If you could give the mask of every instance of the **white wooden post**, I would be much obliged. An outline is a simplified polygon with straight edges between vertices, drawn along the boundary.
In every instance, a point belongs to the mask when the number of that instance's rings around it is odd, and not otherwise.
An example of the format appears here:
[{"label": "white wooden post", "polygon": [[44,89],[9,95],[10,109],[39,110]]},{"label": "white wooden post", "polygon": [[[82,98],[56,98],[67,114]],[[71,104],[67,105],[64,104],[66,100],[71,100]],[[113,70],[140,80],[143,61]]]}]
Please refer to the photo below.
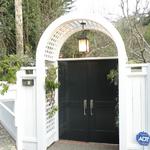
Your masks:
[{"label": "white wooden post", "polygon": [[29,68],[21,68],[21,69],[17,74],[17,91],[16,110],[16,115],[17,113],[16,120],[16,126],[18,127],[17,140],[17,144],[18,150],[24,150],[22,149],[29,150],[37,150],[37,143],[38,145],[37,136],[37,115],[38,115],[36,111],[36,75],[35,68],[31,67],[27,67]]},{"label": "white wooden post", "polygon": [[130,64],[132,65],[127,65],[126,70],[127,75],[126,94],[126,108],[127,108],[126,112],[126,116],[127,116],[125,121],[124,124],[126,124],[126,131],[127,131],[126,135],[126,139],[127,143],[126,142],[127,148],[127,150],[150,150],[150,146],[141,146],[136,140],[136,135],[140,132],[146,132],[150,134],[150,64]]}]

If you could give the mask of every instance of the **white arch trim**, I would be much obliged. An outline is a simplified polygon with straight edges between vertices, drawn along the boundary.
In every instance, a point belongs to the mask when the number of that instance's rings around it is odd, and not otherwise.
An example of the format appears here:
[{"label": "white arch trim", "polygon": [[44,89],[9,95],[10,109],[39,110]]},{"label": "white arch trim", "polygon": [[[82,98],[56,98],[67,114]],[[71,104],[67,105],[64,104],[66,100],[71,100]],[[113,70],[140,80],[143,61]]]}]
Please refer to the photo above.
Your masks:
[{"label": "white arch trim", "polygon": [[82,21],[86,22],[86,24],[85,29],[94,30],[96,30],[104,33],[110,37],[114,42],[116,46],[118,53],[119,75],[119,100],[120,128],[120,132],[119,130],[120,138],[120,150],[125,150],[125,146],[126,141],[125,136],[125,126],[123,123],[125,119],[126,115],[125,114],[125,101],[123,100],[125,96],[124,89],[125,71],[125,65],[128,60],[127,55],[125,49],[124,43],[119,33],[113,25],[105,19],[101,17],[97,14],[79,14],[76,12],[72,13],[69,13],[63,16],[62,16],[49,25],[42,35],[39,42],[37,49],[36,58],[37,83],[37,133],[39,143],[38,144],[38,150],[45,150],[46,148],[45,135],[46,133],[45,128],[45,91],[44,87],[45,79],[45,60],[47,60],[51,62],[56,62],[59,56],[59,53],[62,46],[67,39],[73,34],[81,30],[82,30],[80,23]]},{"label": "white arch trim", "polygon": [[68,14],[63,16],[54,21],[52,24],[50,24],[44,32],[40,39],[37,49],[37,53],[36,57],[37,59],[41,59],[44,60],[40,57],[45,53],[46,46],[49,44],[46,42],[50,42],[51,38],[55,38],[53,37],[56,36],[55,39],[56,41],[51,42],[56,45],[54,45],[52,46],[55,54],[56,54],[53,59],[49,59],[50,61],[52,60],[56,60],[59,53],[60,49],[62,45],[66,40],[68,38],[73,34],[81,30],[82,30],[80,23],[81,22],[83,21],[86,22],[87,26],[86,25],[85,29],[93,30],[97,30],[102,32],[106,34],[113,40],[116,45],[118,52],[118,57],[125,61],[127,61],[127,55],[125,49],[124,44],[120,35],[114,26],[109,22],[105,19],[101,17],[97,14],[82,14],[78,15],[77,13],[70,13]]}]

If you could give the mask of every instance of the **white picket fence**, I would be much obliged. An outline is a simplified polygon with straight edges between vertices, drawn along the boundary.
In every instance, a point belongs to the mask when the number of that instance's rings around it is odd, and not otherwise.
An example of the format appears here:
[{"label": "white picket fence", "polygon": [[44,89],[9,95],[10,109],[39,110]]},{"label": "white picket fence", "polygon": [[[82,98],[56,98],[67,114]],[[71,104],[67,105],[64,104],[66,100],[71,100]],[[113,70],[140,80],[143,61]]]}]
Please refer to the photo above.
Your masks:
[{"label": "white picket fence", "polygon": [[[4,96],[0,95],[0,121],[11,135],[15,139],[18,150],[44,150],[51,144],[59,139],[58,135],[60,134],[58,129],[59,125],[58,120],[58,113],[52,118],[48,117],[47,113],[49,105],[47,105],[45,100],[45,106],[40,108],[38,105],[36,89],[36,69],[37,68],[33,67],[20,68],[22,69],[17,73],[17,85],[10,85],[8,92]],[[139,132],[144,131],[150,133],[150,72],[150,64],[139,64],[135,65],[126,65],[126,78],[124,90],[126,96],[124,97],[125,105],[124,107],[126,111],[123,120],[124,120],[125,128],[123,129],[120,128],[120,131],[124,131],[124,136],[119,138],[124,139],[125,150],[150,150],[150,146],[143,147],[138,144],[136,140],[136,136]],[[43,110],[45,113],[45,122],[43,122],[43,126],[39,126],[40,119],[39,115]],[[39,141],[38,132],[42,130],[45,134],[43,141]],[[45,143],[45,149],[38,149],[38,144],[41,142]],[[58,103],[58,96],[56,93],[56,103]]]}]

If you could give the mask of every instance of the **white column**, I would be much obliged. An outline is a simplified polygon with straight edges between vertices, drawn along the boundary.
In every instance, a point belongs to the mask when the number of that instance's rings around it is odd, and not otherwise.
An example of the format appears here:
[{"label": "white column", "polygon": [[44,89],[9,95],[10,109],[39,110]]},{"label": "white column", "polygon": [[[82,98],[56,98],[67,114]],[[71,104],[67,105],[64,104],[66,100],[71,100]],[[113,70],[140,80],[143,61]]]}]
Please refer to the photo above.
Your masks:
[{"label": "white column", "polygon": [[[29,67],[27,68],[21,68],[21,69],[17,74],[17,92],[16,111],[16,126],[18,127],[17,140],[17,144],[18,150],[24,150],[22,149],[29,150],[37,150],[37,143],[38,145],[37,136],[37,121],[36,102],[36,79],[35,68]],[[28,75],[27,71],[31,71]]]},{"label": "white column", "polygon": [[127,134],[126,139],[127,150],[132,150],[130,149],[139,150],[150,150],[150,145],[149,147],[145,146],[141,146],[136,140],[136,135],[140,132],[146,132],[150,134],[150,126],[149,122],[150,112],[149,113],[150,105],[150,101],[149,103],[150,97],[149,91],[150,85],[150,78],[148,74],[150,71],[149,72],[150,66],[147,64],[131,64],[133,65],[128,65],[126,70],[128,79],[127,78],[126,95],[126,118],[127,118],[126,122],[124,122],[126,125]]}]

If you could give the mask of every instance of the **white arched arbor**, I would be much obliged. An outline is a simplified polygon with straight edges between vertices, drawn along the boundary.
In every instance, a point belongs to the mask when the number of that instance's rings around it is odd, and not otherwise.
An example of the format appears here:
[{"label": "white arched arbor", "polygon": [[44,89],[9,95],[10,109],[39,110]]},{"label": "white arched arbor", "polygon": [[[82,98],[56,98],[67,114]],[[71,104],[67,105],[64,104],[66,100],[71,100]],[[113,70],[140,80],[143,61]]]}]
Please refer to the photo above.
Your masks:
[{"label": "white arched arbor", "polygon": [[[119,76],[119,111],[120,119],[119,126],[120,132],[119,130],[120,144],[120,150],[125,150],[126,148],[126,127],[125,122],[126,118],[125,95],[124,89],[125,85],[125,65],[127,61],[128,60],[123,41],[119,33],[114,26],[105,19],[101,17],[97,14],[83,14],[73,13],[69,13],[59,18],[49,25],[42,35],[37,48],[36,58],[37,88],[37,128],[38,146],[38,150],[45,150],[46,148],[46,120],[45,109],[46,111],[45,104],[45,90],[44,86],[45,82],[45,62],[46,60],[52,63],[53,63],[57,62],[61,48],[65,41],[73,34],[82,30],[81,24],[80,24],[82,21],[86,23],[85,29],[88,30],[95,30],[101,32],[102,32],[111,38],[114,42],[116,46],[118,53]],[[58,140],[58,135],[57,137],[55,140]]]}]

